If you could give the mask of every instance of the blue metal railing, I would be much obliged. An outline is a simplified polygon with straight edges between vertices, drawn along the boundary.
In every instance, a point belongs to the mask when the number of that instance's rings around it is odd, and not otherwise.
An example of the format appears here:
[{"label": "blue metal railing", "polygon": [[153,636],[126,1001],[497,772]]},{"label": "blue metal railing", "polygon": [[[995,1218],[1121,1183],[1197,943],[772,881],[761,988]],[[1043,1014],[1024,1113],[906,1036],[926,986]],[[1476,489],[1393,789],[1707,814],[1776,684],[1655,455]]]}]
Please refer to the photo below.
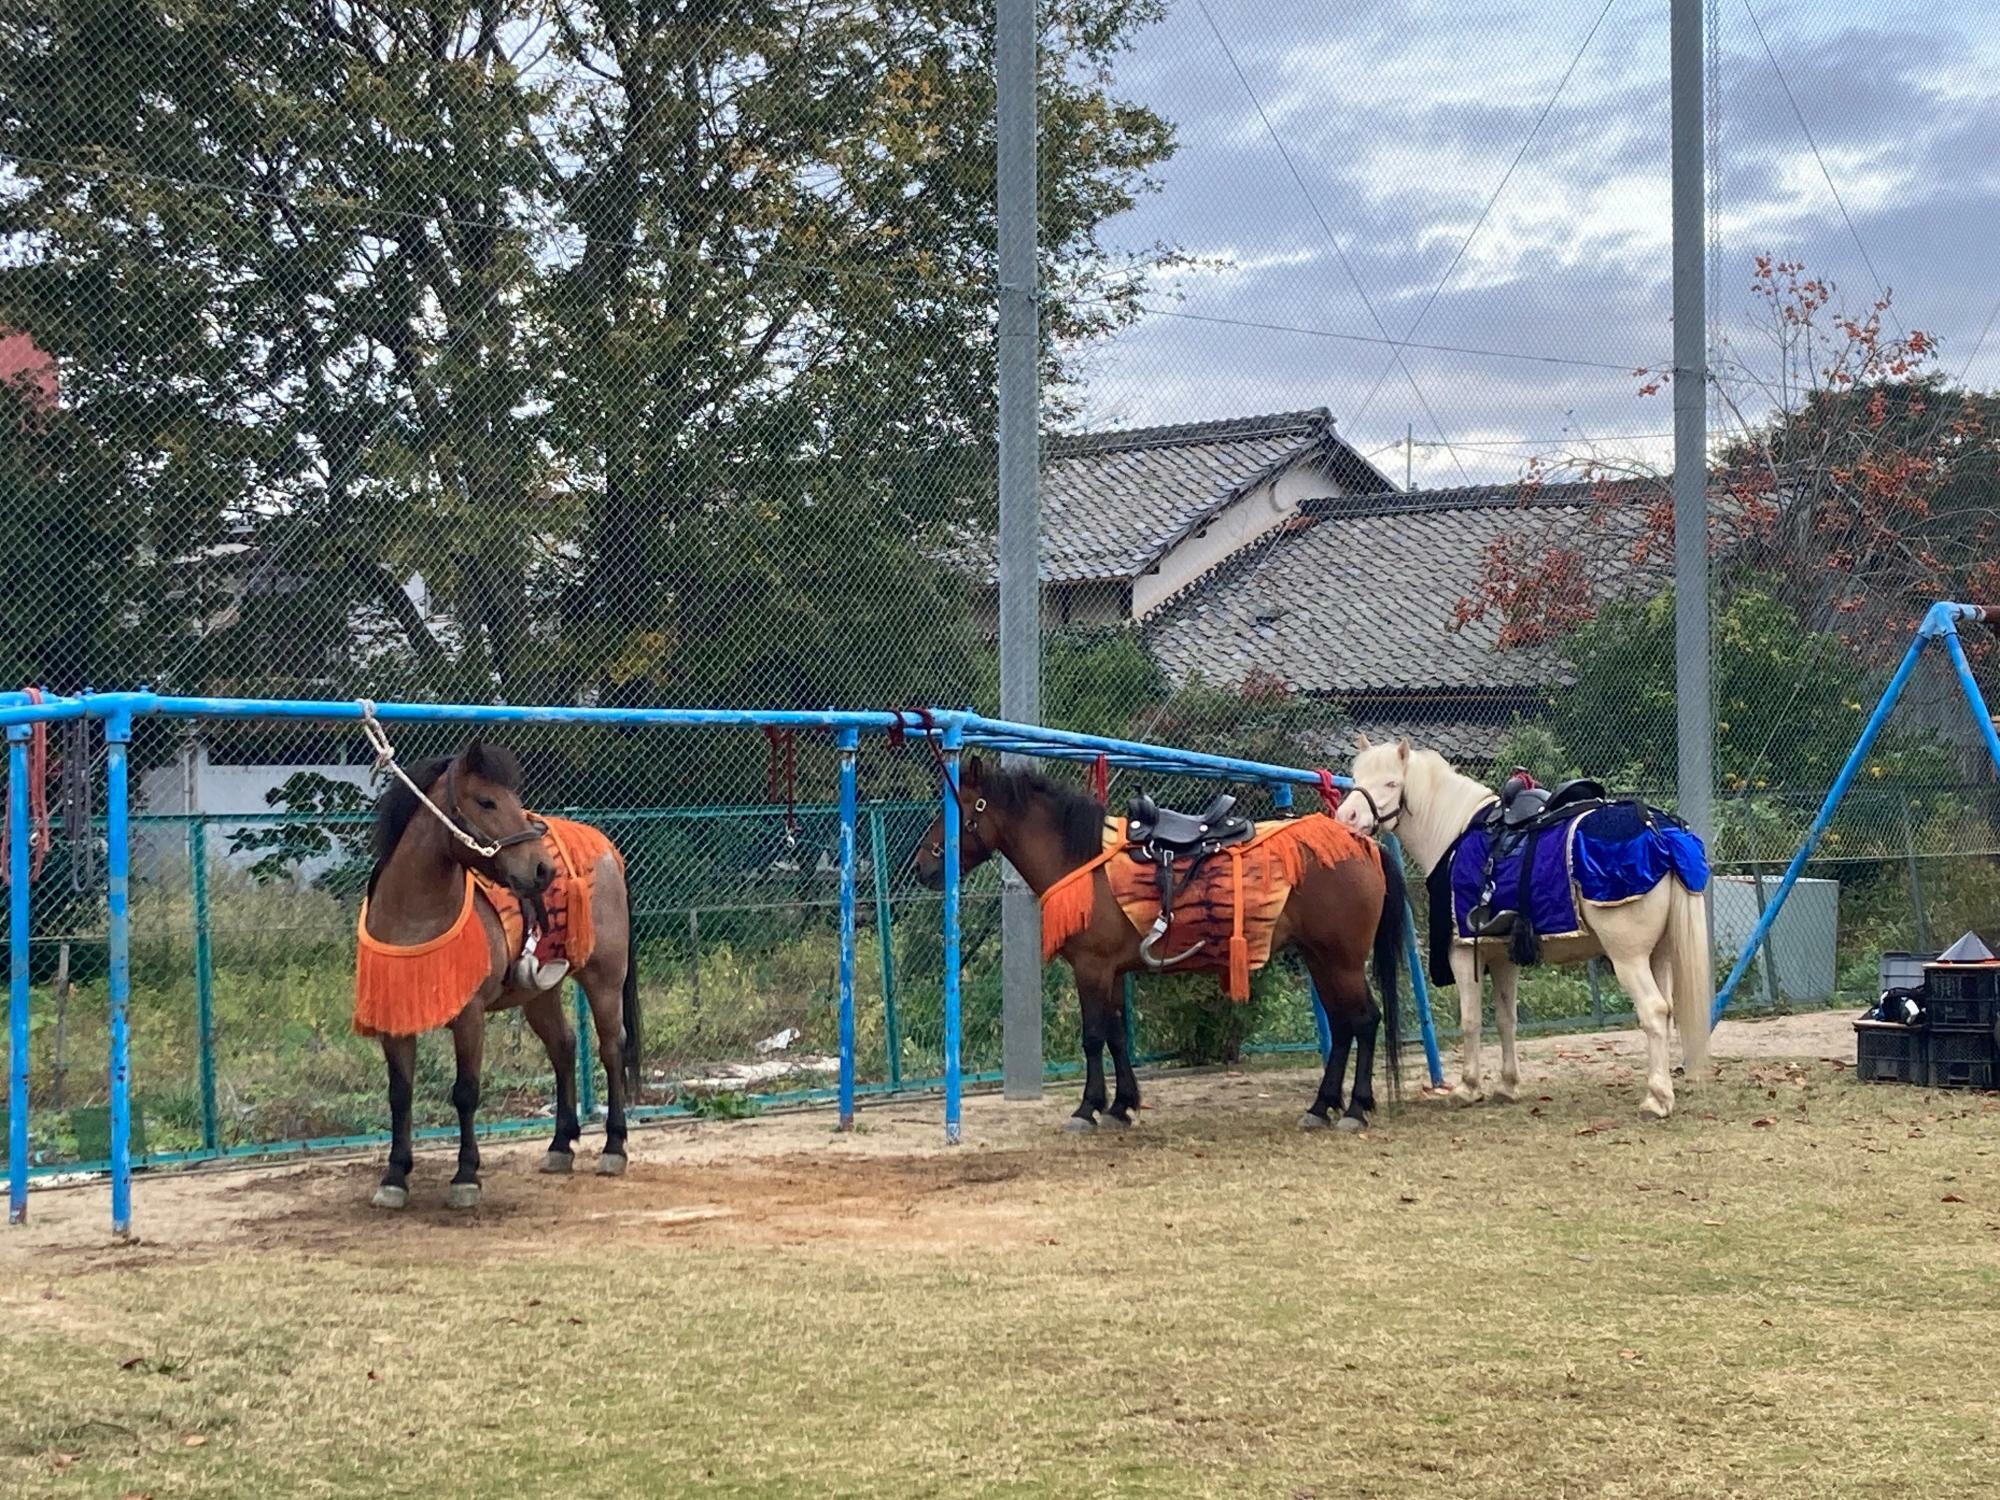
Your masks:
[{"label": "blue metal railing", "polygon": [[[664,729],[765,728],[829,733],[839,755],[840,962],[839,966],[840,1052],[837,1098],[842,1126],[852,1123],[855,1095],[854,975],[859,741],[863,733],[931,736],[953,786],[962,752],[971,747],[1067,760],[1106,759],[1110,764],[1192,777],[1260,782],[1286,807],[1292,786],[1324,784],[1319,771],[993,719],[967,711],[938,710],[921,713],[342,702],[183,696],[131,691],[32,701],[23,693],[0,693],[0,720],[9,740],[10,940],[9,1217],[17,1223],[26,1214],[29,891],[26,876],[27,746],[35,725],[89,717],[103,722],[107,744],[106,844],[110,1081],[110,1174],[114,1233],[127,1234],[131,1224],[130,959],[131,821],[128,750],[136,720],[147,717],[506,724],[572,724]],[[947,1142],[960,1139],[962,1098],[961,1031],[960,811],[955,796],[941,796],[943,833],[943,1112]],[[1411,976],[1432,1080],[1441,1078],[1422,965],[1408,922]],[[203,1080],[204,1119],[212,1109],[212,1081]]]}]

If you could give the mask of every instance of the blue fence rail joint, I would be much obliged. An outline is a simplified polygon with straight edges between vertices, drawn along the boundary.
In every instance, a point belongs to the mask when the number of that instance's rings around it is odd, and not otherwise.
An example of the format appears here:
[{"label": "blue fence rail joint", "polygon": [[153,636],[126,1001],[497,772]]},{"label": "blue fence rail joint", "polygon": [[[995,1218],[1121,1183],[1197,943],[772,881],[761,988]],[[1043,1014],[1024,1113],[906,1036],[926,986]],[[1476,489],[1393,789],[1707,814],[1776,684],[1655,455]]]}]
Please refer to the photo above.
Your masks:
[{"label": "blue fence rail joint", "polygon": [[[90,718],[104,723],[108,751],[105,809],[111,1120],[109,1167],[114,1231],[126,1235],[131,1227],[130,911],[132,825],[128,747],[138,719],[269,719],[356,723],[371,715],[384,723],[563,724],[660,728],[776,728],[827,733],[840,753],[840,1079],[835,1091],[843,1123],[851,1122],[856,1095],[907,1086],[942,1088],[947,1141],[957,1143],[962,1129],[962,946],[959,811],[954,797],[942,796],[945,856],[942,1072],[935,1083],[903,1085],[894,1012],[887,1015],[890,1083],[862,1087],[855,1082],[853,997],[858,855],[858,746],[862,734],[918,733],[933,738],[953,783],[964,749],[993,749],[1074,762],[1104,757],[1110,764],[1158,773],[1264,784],[1284,806],[1293,786],[1321,786],[1320,771],[989,718],[967,710],[933,710],[924,715],[886,711],[713,709],[332,701],[193,696],[134,691],[30,699],[21,692],[0,692],[0,721],[9,739],[9,826],[25,827],[27,742],[35,725]],[[28,938],[31,914],[26,879],[18,878],[10,894],[9,1218],[25,1216],[27,1178],[79,1167],[31,1167],[27,1139]],[[221,1147],[213,1120],[213,1079],[203,1076],[203,1148],[148,1160],[148,1165],[256,1154],[256,1150]],[[1413,988],[1435,1082],[1438,1074],[1427,994],[1412,951]],[[870,828],[879,882],[882,860],[879,812]],[[885,1003],[892,1005],[891,954],[883,948]],[[25,833],[13,841],[13,869],[25,863]],[[588,1070],[587,1034],[580,1038],[579,1061]],[[590,1104],[586,1073],[582,1103]]]},{"label": "blue fence rail joint", "polygon": [[1856,778],[1872,746],[1903,693],[1927,643],[1942,643],[1987,753],[2000,774],[2000,735],[1966,659],[1957,629],[1961,623],[2000,626],[2000,606],[1939,602],[1928,609],[1899,665],[1891,677],[1767,904],[1744,942],[1714,1001],[1710,1025],[1718,1022],[1828,828],[1839,805]]}]

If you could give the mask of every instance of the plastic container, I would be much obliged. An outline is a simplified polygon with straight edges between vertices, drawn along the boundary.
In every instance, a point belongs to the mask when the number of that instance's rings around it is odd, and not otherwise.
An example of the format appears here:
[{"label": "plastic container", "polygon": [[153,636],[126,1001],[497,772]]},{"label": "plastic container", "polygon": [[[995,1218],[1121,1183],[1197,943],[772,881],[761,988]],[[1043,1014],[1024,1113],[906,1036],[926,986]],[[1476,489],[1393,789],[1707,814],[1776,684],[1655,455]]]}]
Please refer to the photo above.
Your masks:
[{"label": "plastic container", "polygon": [[1924,1032],[1892,1022],[1862,1020],[1854,1023],[1857,1056],[1856,1077],[1864,1082],[1896,1082],[1922,1084],[1928,1080],[1928,1065]]},{"label": "plastic container", "polygon": [[1880,956],[1878,993],[1894,989],[1912,989],[1921,987],[1924,983],[1925,966],[1936,961],[1937,953],[1917,954],[1905,952],[1885,952]]},{"label": "plastic container", "polygon": [[1967,1028],[1933,1026],[1923,1033],[1928,1084],[1937,1088],[1995,1089],[1995,1040],[1991,1027]]}]

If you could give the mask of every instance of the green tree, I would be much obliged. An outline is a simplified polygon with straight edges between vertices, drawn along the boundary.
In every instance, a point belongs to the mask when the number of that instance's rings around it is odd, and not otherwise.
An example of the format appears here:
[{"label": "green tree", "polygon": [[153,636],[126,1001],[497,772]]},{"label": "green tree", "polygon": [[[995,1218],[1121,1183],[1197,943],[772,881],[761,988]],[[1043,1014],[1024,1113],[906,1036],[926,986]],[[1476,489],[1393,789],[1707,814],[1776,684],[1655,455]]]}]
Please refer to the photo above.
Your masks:
[{"label": "green tree", "polygon": [[[0,314],[61,360],[67,410],[95,463],[90,497],[113,507],[123,592],[195,638],[161,659],[175,682],[296,680],[324,690],[609,699],[691,695],[801,704],[929,695],[964,610],[935,545],[949,527],[982,519],[992,491],[994,231],[990,0],[898,0],[857,8],[806,0],[515,0],[233,0],[203,9],[171,0],[34,0],[11,13],[0,55],[0,146],[17,165],[0,228],[30,250],[0,276]],[[1114,93],[1116,57],[1160,0],[1054,0],[1043,7],[1041,170],[1045,373],[1061,407],[1062,353],[1132,316],[1143,270],[1101,248],[1097,227],[1131,203],[1173,144],[1166,123]]]}]

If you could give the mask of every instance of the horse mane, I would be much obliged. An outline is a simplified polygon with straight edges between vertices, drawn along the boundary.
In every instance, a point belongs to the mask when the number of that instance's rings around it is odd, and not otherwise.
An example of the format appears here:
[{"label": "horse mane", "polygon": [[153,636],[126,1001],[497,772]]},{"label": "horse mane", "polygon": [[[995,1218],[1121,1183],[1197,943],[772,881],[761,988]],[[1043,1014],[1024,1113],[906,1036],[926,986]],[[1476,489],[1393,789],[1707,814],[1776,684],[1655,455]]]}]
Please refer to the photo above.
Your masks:
[{"label": "horse mane", "polygon": [[1033,770],[1008,770],[995,768],[985,771],[977,789],[999,810],[1015,817],[1025,812],[1033,800],[1045,797],[1051,804],[1065,856],[1079,861],[1096,857],[1103,849],[1105,807],[1080,788],[1057,782]]},{"label": "horse mane", "polygon": [[[421,805],[417,796],[400,778],[393,778],[377,803],[370,843],[378,868],[394,851]],[[510,791],[519,790],[521,774],[517,757],[505,746],[475,741],[463,752],[467,771]],[[443,776],[459,756],[441,756],[427,762],[411,773],[411,779],[418,787],[429,788]]]}]

